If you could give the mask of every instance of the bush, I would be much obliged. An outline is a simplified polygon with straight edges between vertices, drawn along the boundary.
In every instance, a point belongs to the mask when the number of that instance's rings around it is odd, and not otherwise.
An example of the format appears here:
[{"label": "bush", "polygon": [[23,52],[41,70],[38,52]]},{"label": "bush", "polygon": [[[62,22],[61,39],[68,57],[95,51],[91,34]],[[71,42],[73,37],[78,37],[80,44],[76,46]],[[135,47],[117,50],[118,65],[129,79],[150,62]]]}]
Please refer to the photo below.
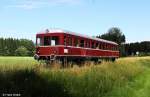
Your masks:
[{"label": "bush", "polygon": [[17,48],[15,52],[16,55],[19,56],[27,56],[28,54],[28,50],[23,46],[21,46]]},{"label": "bush", "polygon": [[150,56],[150,52],[145,53],[147,52],[141,52],[140,51],[139,56]]}]

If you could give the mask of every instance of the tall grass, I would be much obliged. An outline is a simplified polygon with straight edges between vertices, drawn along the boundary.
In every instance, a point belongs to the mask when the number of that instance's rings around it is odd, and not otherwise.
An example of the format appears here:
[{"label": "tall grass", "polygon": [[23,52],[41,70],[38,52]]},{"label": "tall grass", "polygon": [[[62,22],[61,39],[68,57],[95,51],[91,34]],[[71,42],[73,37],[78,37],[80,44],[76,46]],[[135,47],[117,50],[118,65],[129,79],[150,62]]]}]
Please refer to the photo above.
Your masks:
[{"label": "tall grass", "polygon": [[[148,65],[150,61],[150,57],[144,58],[146,57],[142,58],[124,58],[120,59],[113,63],[111,62],[102,62],[101,64],[97,65],[86,66],[80,67],[76,66],[72,68],[56,69],[51,69],[47,68],[39,67],[36,66],[37,63],[32,60],[28,59],[34,63],[30,67],[30,64],[25,66],[24,65],[29,63],[24,61],[23,66],[21,63],[12,65],[13,67],[12,69],[11,64],[8,65],[3,62],[4,65],[0,65],[0,90],[4,89],[8,91],[13,90],[19,91],[24,97],[34,97],[32,96],[41,97],[102,97],[113,90],[116,87],[120,87],[124,85],[124,84],[132,79],[143,71],[144,71],[144,67],[143,64]],[[19,69],[15,69],[19,66],[20,65]],[[17,62],[17,57],[16,60]],[[2,67],[4,66],[5,68]],[[3,92],[5,91],[0,91]]]},{"label": "tall grass", "polygon": [[36,66],[38,65],[36,64],[40,64],[36,61],[35,61],[33,57],[0,57],[0,71],[13,70],[19,69],[32,68]]}]

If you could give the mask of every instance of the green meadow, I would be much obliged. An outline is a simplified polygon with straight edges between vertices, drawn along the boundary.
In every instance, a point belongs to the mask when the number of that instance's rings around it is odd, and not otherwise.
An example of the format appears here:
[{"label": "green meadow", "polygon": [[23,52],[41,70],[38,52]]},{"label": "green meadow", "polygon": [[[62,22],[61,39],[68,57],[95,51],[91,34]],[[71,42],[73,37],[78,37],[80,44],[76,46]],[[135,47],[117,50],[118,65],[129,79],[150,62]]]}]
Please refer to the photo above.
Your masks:
[{"label": "green meadow", "polygon": [[149,94],[150,86],[150,57],[136,57],[120,58],[114,62],[102,62],[101,64],[97,65],[92,64],[87,66],[87,65],[80,67],[76,65],[75,65],[71,68],[56,68],[44,67],[43,65],[36,61],[31,57],[0,57],[0,91],[1,95],[9,93],[19,93],[21,96],[26,97],[150,97],[150,92]]}]

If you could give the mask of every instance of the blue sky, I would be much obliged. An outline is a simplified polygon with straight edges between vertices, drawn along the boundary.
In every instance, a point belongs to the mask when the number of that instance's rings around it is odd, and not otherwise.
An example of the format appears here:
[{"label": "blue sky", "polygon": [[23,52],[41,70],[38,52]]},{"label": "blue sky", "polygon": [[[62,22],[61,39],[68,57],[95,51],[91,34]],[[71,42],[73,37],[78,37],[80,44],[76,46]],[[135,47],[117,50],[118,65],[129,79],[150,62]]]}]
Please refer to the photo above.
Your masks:
[{"label": "blue sky", "polygon": [[1,0],[0,3],[0,37],[5,37],[24,38],[31,39],[35,42],[35,34],[40,31],[49,28],[60,28],[92,36],[100,34],[107,32],[109,28],[114,27],[119,27],[125,35],[126,37],[127,42],[146,41],[150,40],[150,0]]}]

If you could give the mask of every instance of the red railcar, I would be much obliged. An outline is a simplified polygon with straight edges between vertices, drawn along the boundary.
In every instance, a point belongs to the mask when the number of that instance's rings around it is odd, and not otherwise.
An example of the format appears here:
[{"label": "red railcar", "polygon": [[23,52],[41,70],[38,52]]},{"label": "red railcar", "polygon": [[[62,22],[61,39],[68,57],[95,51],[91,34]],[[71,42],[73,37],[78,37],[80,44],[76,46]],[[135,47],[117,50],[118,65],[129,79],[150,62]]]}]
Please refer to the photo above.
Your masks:
[{"label": "red railcar", "polygon": [[36,36],[36,53],[34,56],[35,59],[40,60],[50,60],[48,61],[57,60],[64,62],[64,60],[71,61],[92,60],[98,61],[100,59],[110,59],[114,61],[115,59],[119,57],[118,44],[114,42],[109,41],[97,38],[93,38],[88,36],[83,35],[68,31],[57,29],[53,30],[47,30],[43,32],[38,33]]}]

